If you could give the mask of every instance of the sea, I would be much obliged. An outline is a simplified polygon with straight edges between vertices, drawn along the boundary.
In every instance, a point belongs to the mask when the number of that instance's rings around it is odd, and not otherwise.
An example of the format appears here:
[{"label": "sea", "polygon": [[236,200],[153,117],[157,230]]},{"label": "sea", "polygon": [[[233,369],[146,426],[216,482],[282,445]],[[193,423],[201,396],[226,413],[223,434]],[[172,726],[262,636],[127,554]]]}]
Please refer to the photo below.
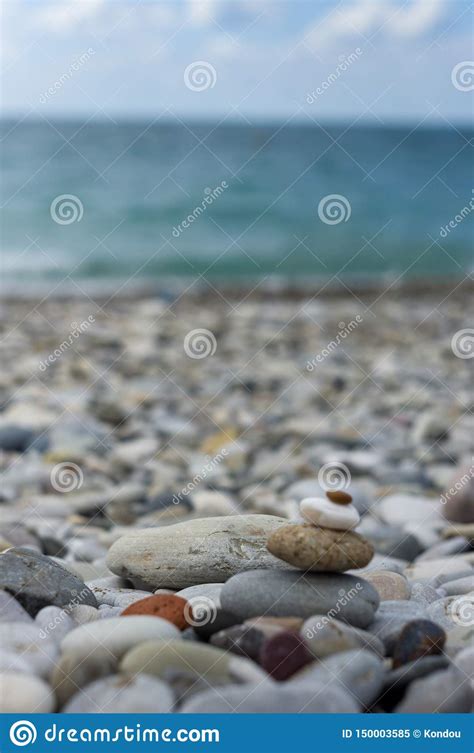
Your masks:
[{"label": "sea", "polygon": [[383,126],[332,124],[312,127],[280,123],[254,125],[153,120],[133,121],[34,121],[20,118],[1,121],[2,277],[6,286],[45,281],[97,281],[195,279],[236,282],[274,278],[296,282],[317,279],[342,282],[392,277],[396,279],[463,277],[473,269],[473,193],[472,148],[473,130],[465,127]]}]

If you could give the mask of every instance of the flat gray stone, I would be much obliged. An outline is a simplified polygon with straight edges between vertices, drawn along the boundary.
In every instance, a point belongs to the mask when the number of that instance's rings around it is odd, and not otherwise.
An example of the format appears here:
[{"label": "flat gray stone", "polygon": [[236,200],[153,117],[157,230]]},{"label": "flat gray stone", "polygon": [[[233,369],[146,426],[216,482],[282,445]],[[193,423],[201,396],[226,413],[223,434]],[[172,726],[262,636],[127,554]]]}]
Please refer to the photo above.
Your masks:
[{"label": "flat gray stone", "polygon": [[402,702],[395,709],[395,713],[468,713],[472,710],[473,695],[468,678],[454,666],[447,669],[435,672],[426,677],[414,681],[408,689]]},{"label": "flat gray stone", "polygon": [[256,570],[236,575],[226,582],[221,594],[221,604],[225,610],[236,615],[240,621],[263,615],[281,617],[289,616],[307,618],[316,614],[325,614],[329,617],[335,617],[357,627],[366,627],[372,620],[379,603],[379,596],[375,589],[362,579],[345,574],[320,573],[304,575],[300,572],[291,572],[268,570]]},{"label": "flat gray stone", "polygon": [[237,573],[258,568],[293,569],[269,553],[266,548],[267,536],[288,521],[276,516],[251,514],[245,515],[214,517],[190,520],[167,526],[137,530],[119,539],[109,549],[107,560],[108,567],[115,573],[133,582],[135,586],[155,589],[165,587],[181,589],[194,585],[212,582],[223,582]]}]

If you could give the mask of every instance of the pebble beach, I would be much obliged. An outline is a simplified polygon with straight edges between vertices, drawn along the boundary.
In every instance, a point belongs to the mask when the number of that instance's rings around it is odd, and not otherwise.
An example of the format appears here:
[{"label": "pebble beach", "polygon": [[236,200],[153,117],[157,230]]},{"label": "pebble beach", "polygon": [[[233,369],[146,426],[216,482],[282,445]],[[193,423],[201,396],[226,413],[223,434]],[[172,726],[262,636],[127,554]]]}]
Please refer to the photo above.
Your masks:
[{"label": "pebble beach", "polygon": [[11,713],[339,713],[462,713],[472,711],[474,679],[474,464],[472,285],[463,284],[365,290],[217,289],[149,294],[5,299],[1,311],[0,530],[0,711]]}]

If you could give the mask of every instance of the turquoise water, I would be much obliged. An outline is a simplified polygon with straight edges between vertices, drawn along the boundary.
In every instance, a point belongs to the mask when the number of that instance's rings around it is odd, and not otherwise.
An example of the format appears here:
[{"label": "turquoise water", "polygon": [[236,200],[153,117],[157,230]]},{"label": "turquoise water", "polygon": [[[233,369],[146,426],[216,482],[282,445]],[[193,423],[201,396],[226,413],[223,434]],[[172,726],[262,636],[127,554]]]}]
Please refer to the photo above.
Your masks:
[{"label": "turquoise water", "polygon": [[[459,276],[472,268],[472,213],[459,214],[472,198],[471,130],[427,129],[334,126],[310,127],[156,123],[3,122],[1,126],[2,137],[3,271],[8,280],[118,278],[145,279],[176,276],[234,279],[272,275],[287,277],[354,278],[390,274],[442,276]],[[347,220],[328,225],[317,212],[321,201],[332,193],[344,198],[342,210]],[[51,203],[64,194],[75,196],[76,221],[64,225],[52,220]]]}]

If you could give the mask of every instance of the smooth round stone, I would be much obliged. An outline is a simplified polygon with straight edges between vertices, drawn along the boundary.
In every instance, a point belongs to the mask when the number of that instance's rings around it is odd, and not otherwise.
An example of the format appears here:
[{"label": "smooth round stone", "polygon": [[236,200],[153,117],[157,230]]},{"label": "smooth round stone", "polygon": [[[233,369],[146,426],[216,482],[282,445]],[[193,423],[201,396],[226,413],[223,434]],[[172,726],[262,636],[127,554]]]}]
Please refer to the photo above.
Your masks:
[{"label": "smooth round stone", "polygon": [[446,636],[445,632],[439,625],[428,620],[419,619],[406,624],[394,646],[393,653],[393,668],[412,662],[419,658],[432,654],[441,654],[446,640]]},{"label": "smooth round stone", "polygon": [[188,520],[177,524],[157,528],[141,529],[122,537],[110,547],[107,558],[108,567],[117,574],[130,580],[139,587],[143,585],[152,589],[165,587],[179,589],[198,584],[213,582],[223,582],[236,573],[257,568],[284,568],[283,564],[266,550],[266,542],[270,534],[284,523],[285,519],[275,516],[252,514]]},{"label": "smooth round stone", "polygon": [[433,559],[438,559],[444,557],[469,551],[470,547],[470,543],[467,538],[461,536],[457,536],[438,542],[425,551],[424,553],[417,558],[417,562]]},{"label": "smooth round stone", "polygon": [[405,527],[407,522],[420,524],[420,529],[425,525],[438,524],[441,528],[443,521],[440,512],[439,498],[431,498],[408,494],[391,494],[380,500],[374,508],[374,513],[378,516],[385,522],[391,525]]},{"label": "smooth round stone", "polygon": [[467,594],[450,596],[440,599],[427,607],[427,615],[435,622],[439,624],[448,630],[459,625],[474,625],[474,591]]},{"label": "smooth round stone", "polygon": [[93,594],[83,581],[76,577],[46,556],[24,549],[10,549],[0,555],[0,587],[7,591],[12,593],[29,614],[33,616],[41,609],[46,606],[55,606],[64,607],[70,605],[82,603],[96,607],[97,603]]},{"label": "smooth round stone", "polygon": [[453,666],[444,670],[433,672],[428,676],[414,681],[408,689],[402,701],[395,709],[395,713],[469,713],[472,708],[472,693],[469,681],[464,674]]},{"label": "smooth round stone", "polygon": [[275,531],[269,538],[267,542],[267,548],[275,556],[302,570],[316,572],[342,572],[354,568],[362,568],[369,563],[373,555],[373,549],[367,541],[357,534],[349,531],[340,531],[317,527],[309,524],[288,524]]},{"label": "smooth round stone", "polygon": [[0,645],[4,651],[21,657],[28,662],[32,673],[47,678],[54,667],[58,654],[58,648],[52,639],[42,635],[41,631],[35,623],[29,624],[21,622],[17,623],[0,623]]},{"label": "smooth round stone", "polygon": [[10,671],[2,671],[0,674],[0,688],[2,688],[0,695],[0,713],[14,714],[27,713],[50,713],[54,711],[55,705],[54,695],[50,688],[45,682],[30,674],[22,674]]},{"label": "smooth round stone", "polygon": [[77,625],[81,625],[95,620],[99,618],[100,614],[98,608],[87,605],[78,605],[73,607],[68,610],[69,614],[76,624]]},{"label": "smooth round stone", "polygon": [[360,649],[338,653],[310,665],[292,678],[289,683],[297,683],[301,686],[306,686],[309,693],[313,683],[321,683],[329,689],[336,683],[351,693],[358,703],[364,708],[368,708],[377,698],[383,686],[385,673],[383,661],[372,652]]},{"label": "smooth round stone", "polygon": [[352,504],[346,505],[337,504],[326,499],[314,497],[310,497],[302,500],[299,507],[302,517],[311,524],[324,528],[348,531],[356,527],[360,520],[360,516],[356,509]]},{"label": "smooth round stone", "polygon": [[236,625],[238,621],[235,615],[221,608],[215,609],[212,605],[204,604],[198,599],[189,601],[192,611],[193,629],[197,636],[204,641],[208,641],[214,633]]},{"label": "smooth round stone", "polygon": [[315,658],[322,659],[336,653],[361,648],[373,651],[382,658],[385,652],[383,643],[377,637],[366,631],[356,628],[334,619],[330,619],[325,615],[315,615],[306,620],[302,626],[301,633],[308,647]]},{"label": "smooth round stone", "polygon": [[410,598],[410,586],[407,579],[402,575],[398,573],[383,570],[381,571],[371,571],[364,574],[363,576],[366,581],[372,584],[379,594],[380,601],[395,600],[406,600]]},{"label": "smooth round stone", "polygon": [[311,574],[303,575],[299,573],[264,570],[245,572],[235,576],[227,581],[221,593],[221,602],[223,607],[237,616],[241,621],[264,614],[279,617],[295,617],[307,618],[315,614],[326,614],[333,609],[338,608],[338,618],[357,627],[366,627],[372,620],[379,603],[379,597],[373,586],[361,579],[350,575],[329,573]]},{"label": "smooth round stone", "polygon": [[419,540],[415,535],[407,533],[402,527],[395,527],[378,524],[376,527],[363,524],[369,518],[365,518],[358,532],[365,536],[373,546],[377,553],[397,558],[411,562],[423,552],[423,547]]},{"label": "smooth round stone", "polygon": [[86,657],[69,653],[64,653],[57,663],[51,676],[51,681],[59,706],[63,705],[83,687],[99,678],[117,673],[118,667],[118,658],[109,651],[107,647],[101,644],[90,650]]},{"label": "smooth round stone", "polygon": [[127,618],[121,617],[95,621],[82,625],[71,632],[64,638],[61,646],[63,654],[70,654],[77,659],[86,658],[90,651],[99,646],[105,646],[110,654],[118,658],[135,645],[141,642],[154,639],[173,639],[179,637],[179,631],[172,623],[158,617],[144,616],[131,616]]},{"label": "smooth round stone", "polygon": [[314,684],[309,692],[307,688],[289,687],[288,683],[275,683],[268,680],[256,685],[230,685],[226,687],[208,690],[193,697],[181,707],[180,712],[185,714],[204,713],[274,713],[282,714],[289,713],[356,713],[360,710],[358,704],[344,688],[335,686],[328,688],[323,684]]},{"label": "smooth round stone", "polygon": [[445,557],[440,559],[426,560],[414,563],[404,571],[405,576],[410,580],[414,580],[418,581],[429,580],[438,576],[452,573],[457,575],[460,569],[460,563],[453,557]]},{"label": "smooth round stone", "polygon": [[15,598],[10,594],[5,591],[0,590],[0,623],[7,622],[19,622],[32,623],[32,618]]},{"label": "smooth round stone", "polygon": [[211,645],[224,650],[229,651],[240,656],[244,656],[257,662],[259,661],[261,648],[265,640],[265,635],[262,631],[248,625],[236,625],[220,631],[211,636],[210,641]]},{"label": "smooth round stone", "polygon": [[34,671],[27,658],[23,658],[20,654],[16,654],[9,651],[0,649],[0,672],[18,672],[24,674],[34,674]]},{"label": "smooth round stone", "polygon": [[187,619],[192,618],[192,608],[189,602],[182,598],[175,595],[153,595],[135,602],[129,606],[122,612],[122,616],[135,615],[147,615],[160,617],[174,624],[180,630],[184,630],[189,624]]},{"label": "smooth round stone", "polygon": [[426,609],[421,605],[416,602],[408,601],[397,600],[381,602],[376,614],[375,618],[368,628],[369,632],[375,635],[383,642],[386,651],[390,656],[402,630],[406,624],[416,619],[425,619],[428,617]]},{"label": "smooth round stone", "polygon": [[74,696],[62,709],[63,713],[122,713],[126,714],[135,713],[171,713],[173,706],[173,695],[168,685],[155,678],[144,674],[133,677],[122,675],[113,675],[96,681],[86,686]]},{"label": "smooth round stone", "polygon": [[350,494],[341,490],[332,490],[326,491],[326,497],[332,502],[338,504],[344,505],[348,505],[352,502],[352,498]]},{"label": "smooth round stone", "polygon": [[426,607],[430,604],[440,599],[441,597],[440,593],[432,586],[427,583],[421,582],[413,582],[411,587],[410,600],[418,603],[422,606]]},{"label": "smooth round stone", "polygon": [[260,664],[276,681],[284,681],[308,664],[315,660],[301,637],[297,633],[287,631],[288,632],[281,632],[265,640],[261,648],[260,655]]},{"label": "smooth round stone", "polygon": [[[446,519],[450,521],[462,523],[474,523],[474,477],[472,474],[472,467],[467,466],[459,469],[448,485],[448,489],[441,498],[447,500],[443,506],[443,514]],[[455,493],[449,492],[453,489]]]},{"label": "smooth round stone", "polygon": [[50,607],[45,607],[37,613],[35,620],[36,624],[40,630],[41,637],[49,637],[55,642],[60,643],[69,632],[78,626],[65,609],[52,606]]},{"label": "smooth round stone", "polygon": [[251,618],[245,621],[244,625],[255,628],[261,632],[267,637],[271,637],[282,631],[288,631],[299,632],[303,624],[304,620],[298,617],[274,617],[263,616]]},{"label": "smooth round stone", "polygon": [[176,592],[176,596],[178,596],[189,601],[203,598],[205,602],[208,600],[218,608],[220,607],[220,595],[223,587],[223,583],[205,583],[203,584],[195,585]]},{"label": "smooth round stone", "polygon": [[145,672],[166,681],[169,673],[178,672],[190,672],[211,682],[231,682],[240,679],[249,673],[257,682],[265,675],[256,665],[244,658],[239,657],[210,645],[187,641],[172,640],[168,641],[149,641],[135,647],[124,656],[120,665],[120,672],[133,675]]},{"label": "smooth round stone", "polygon": [[474,576],[472,575],[466,577],[447,582],[442,585],[442,589],[447,596],[468,594],[470,592],[474,591]]},{"label": "smooth round stone", "polygon": [[447,630],[447,638],[445,646],[445,653],[449,656],[454,656],[459,652],[474,645],[474,625],[469,625],[465,626],[461,625],[455,627]]},{"label": "smooth round stone", "polygon": [[93,586],[92,589],[99,606],[105,605],[119,608],[117,609],[123,610],[132,604],[142,599],[146,598],[151,595],[149,592],[136,589],[125,588],[117,589],[100,586]]},{"label": "smooth round stone", "polygon": [[384,693],[390,700],[390,705],[400,701],[404,691],[414,680],[419,679],[449,666],[449,659],[442,654],[438,655],[429,655],[415,660],[390,671],[385,675],[384,686]]}]

